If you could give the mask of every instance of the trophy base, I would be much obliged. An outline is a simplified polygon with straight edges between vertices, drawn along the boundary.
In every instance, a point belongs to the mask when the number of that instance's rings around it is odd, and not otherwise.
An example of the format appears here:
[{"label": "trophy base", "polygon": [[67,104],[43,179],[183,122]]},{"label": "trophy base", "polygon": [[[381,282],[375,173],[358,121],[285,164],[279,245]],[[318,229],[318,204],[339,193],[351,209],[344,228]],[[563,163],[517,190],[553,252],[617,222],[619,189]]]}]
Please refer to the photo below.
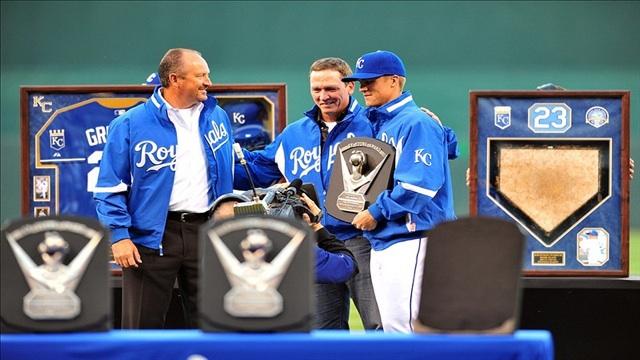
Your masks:
[{"label": "trophy base", "polygon": [[36,320],[66,320],[75,318],[80,314],[81,308],[81,304],[78,296],[68,290],[61,293],[41,289],[31,290],[24,298],[23,305],[24,313],[30,318]]},{"label": "trophy base", "polygon": [[235,317],[249,317],[268,318],[278,316],[283,310],[283,302],[282,297],[275,289],[268,289],[261,291],[253,289],[238,289],[234,288],[227,293],[224,297],[224,310],[229,314]]},{"label": "trophy base", "polygon": [[364,210],[366,205],[366,200],[364,195],[356,193],[343,191],[337,198],[336,206],[339,210],[352,213],[358,213]]}]

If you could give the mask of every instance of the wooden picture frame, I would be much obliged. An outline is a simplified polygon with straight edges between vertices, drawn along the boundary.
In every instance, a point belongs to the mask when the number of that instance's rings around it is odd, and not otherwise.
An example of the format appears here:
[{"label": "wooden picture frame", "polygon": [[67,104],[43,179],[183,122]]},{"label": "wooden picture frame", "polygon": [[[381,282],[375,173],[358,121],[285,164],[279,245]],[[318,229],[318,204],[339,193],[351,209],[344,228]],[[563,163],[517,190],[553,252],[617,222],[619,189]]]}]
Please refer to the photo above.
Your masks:
[{"label": "wooden picture frame", "polygon": [[[21,87],[21,136],[22,214],[26,216],[37,214],[35,207],[49,207],[48,215],[62,214],[95,217],[91,210],[94,205],[90,196],[73,196],[90,187],[88,182],[92,176],[97,176],[99,157],[94,156],[101,151],[106,140],[107,126],[118,114],[148,99],[155,87],[146,85],[114,86],[89,85],[85,86],[43,86]],[[234,131],[243,130],[244,122],[253,121],[251,135],[264,135],[263,143],[272,141],[286,126],[286,84],[222,84],[212,86],[209,90],[223,108],[228,105],[260,105],[262,118],[250,120],[241,115],[235,116],[230,110],[230,120],[234,126]],[[61,155],[63,148],[74,149],[72,156]],[[42,193],[36,193],[35,179],[43,189]],[[65,193],[65,185],[74,189]],[[62,166],[69,167],[69,171],[63,171]],[[51,179],[47,184],[46,179]]]},{"label": "wooden picture frame", "polygon": [[523,263],[524,276],[603,276],[614,277],[629,276],[629,91],[551,91],[470,91],[470,214],[503,218],[517,223],[526,236],[526,251]]}]

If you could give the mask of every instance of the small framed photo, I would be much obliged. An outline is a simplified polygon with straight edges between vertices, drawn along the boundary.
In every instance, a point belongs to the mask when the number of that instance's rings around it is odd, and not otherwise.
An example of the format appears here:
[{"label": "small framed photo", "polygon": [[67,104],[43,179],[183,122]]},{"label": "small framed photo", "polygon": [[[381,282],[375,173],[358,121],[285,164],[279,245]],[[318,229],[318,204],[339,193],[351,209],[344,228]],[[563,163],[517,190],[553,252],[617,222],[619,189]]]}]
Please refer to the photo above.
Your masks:
[{"label": "small framed photo", "polygon": [[51,177],[47,175],[48,176],[39,175],[41,176],[33,176],[33,202],[49,202],[51,198],[50,196],[51,190]]},{"label": "small framed photo", "polygon": [[50,216],[50,207],[46,206],[35,206],[34,209],[33,217],[43,217]]}]

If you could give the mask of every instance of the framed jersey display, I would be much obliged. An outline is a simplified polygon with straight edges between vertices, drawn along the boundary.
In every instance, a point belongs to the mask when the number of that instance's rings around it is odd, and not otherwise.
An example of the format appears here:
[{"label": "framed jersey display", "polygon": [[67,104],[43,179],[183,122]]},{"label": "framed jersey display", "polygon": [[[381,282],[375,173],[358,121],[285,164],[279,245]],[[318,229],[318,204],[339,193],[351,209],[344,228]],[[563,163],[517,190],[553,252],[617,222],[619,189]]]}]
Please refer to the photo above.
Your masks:
[{"label": "framed jersey display", "polygon": [[523,273],[528,276],[629,276],[629,109],[630,93],[626,91],[554,91],[471,91],[470,96],[470,133],[471,137],[470,178],[470,215],[492,216],[516,222],[527,237]]},{"label": "framed jersey display", "polygon": [[[113,119],[133,107],[146,101],[154,90],[153,86],[46,86],[21,88],[22,199],[22,214],[26,216],[73,215],[96,217],[95,206],[92,196],[93,189],[97,180],[102,152],[108,133],[108,126]],[[259,149],[272,141],[286,125],[286,84],[239,84],[235,85],[215,85],[209,90],[218,100],[219,104],[229,115],[236,141],[250,150]]]}]

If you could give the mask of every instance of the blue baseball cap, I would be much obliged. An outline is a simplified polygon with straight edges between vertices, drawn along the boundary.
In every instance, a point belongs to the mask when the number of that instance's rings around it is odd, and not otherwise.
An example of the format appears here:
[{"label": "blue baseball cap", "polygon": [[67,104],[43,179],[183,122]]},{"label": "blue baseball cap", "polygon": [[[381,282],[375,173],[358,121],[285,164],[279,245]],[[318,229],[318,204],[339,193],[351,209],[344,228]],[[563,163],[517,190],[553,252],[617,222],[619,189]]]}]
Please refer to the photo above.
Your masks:
[{"label": "blue baseball cap", "polygon": [[248,124],[261,124],[266,114],[266,110],[263,103],[259,102],[240,100],[242,101],[234,101],[223,103],[220,106],[226,111],[233,126],[235,128]]},{"label": "blue baseball cap", "polygon": [[154,72],[150,74],[142,85],[153,85],[151,86],[161,85],[161,82],[159,77],[157,73],[155,72]]},{"label": "blue baseball cap", "polygon": [[251,151],[262,149],[271,142],[271,138],[269,134],[263,127],[263,119],[267,116],[267,112],[263,103],[243,100],[239,101],[233,101],[220,105],[227,113],[232,124],[235,141],[239,143],[244,148]]},{"label": "blue baseball cap", "polygon": [[392,52],[379,50],[377,51],[365,54],[357,60],[354,73],[350,76],[343,78],[342,81],[354,81],[366,79],[372,79],[388,75],[396,75],[406,77],[406,71],[402,60],[395,54]]},{"label": "blue baseball cap", "polygon": [[234,140],[238,143],[244,148],[250,151],[259,150],[264,149],[271,141],[270,135],[267,133],[261,125],[249,124],[234,129]]}]

